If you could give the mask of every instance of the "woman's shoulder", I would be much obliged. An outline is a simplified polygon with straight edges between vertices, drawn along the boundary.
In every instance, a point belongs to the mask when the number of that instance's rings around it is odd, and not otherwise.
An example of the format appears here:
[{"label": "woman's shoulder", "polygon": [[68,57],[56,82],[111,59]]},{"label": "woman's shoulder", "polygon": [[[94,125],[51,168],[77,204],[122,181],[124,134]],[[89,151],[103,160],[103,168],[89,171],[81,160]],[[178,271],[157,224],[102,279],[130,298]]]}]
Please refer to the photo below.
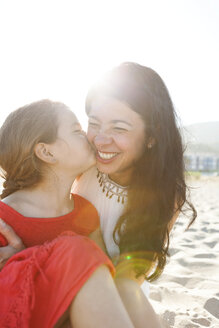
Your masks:
[{"label": "woman's shoulder", "polygon": [[83,178],[85,176],[96,176],[98,172],[96,165],[93,166],[87,170],[82,174]]},{"label": "woman's shoulder", "polygon": [[72,193],[74,201],[74,206],[76,210],[80,209],[81,210],[83,208],[90,208],[92,210],[96,211],[96,210],[93,204],[85,198],[82,196],[78,194],[74,193]]},{"label": "woman's shoulder", "polygon": [[85,216],[85,217],[89,216],[90,217],[95,216],[93,217],[98,217],[98,213],[94,205],[89,201],[83,197],[77,194],[73,194],[74,201],[75,205],[75,210],[79,212]]},{"label": "woman's shoulder", "polygon": [[98,228],[100,224],[98,212],[92,203],[83,197],[77,194],[73,194],[74,201],[75,205],[75,212],[76,218],[75,216],[74,224],[78,226],[76,227],[81,227],[82,229],[89,230],[89,234],[90,233]]},{"label": "woman's shoulder", "polygon": [[98,186],[97,173],[97,169],[96,167],[92,167],[92,168],[83,173],[81,176],[76,179],[72,187],[72,191],[74,194],[78,194],[84,197],[89,200],[93,203],[93,197],[95,193],[97,193]]},{"label": "woman's shoulder", "polygon": [[95,180],[98,172],[96,166],[94,166],[92,167],[77,177],[74,183],[74,184],[83,183],[81,182],[86,181],[88,184],[88,180],[90,182],[91,180],[95,178]]}]

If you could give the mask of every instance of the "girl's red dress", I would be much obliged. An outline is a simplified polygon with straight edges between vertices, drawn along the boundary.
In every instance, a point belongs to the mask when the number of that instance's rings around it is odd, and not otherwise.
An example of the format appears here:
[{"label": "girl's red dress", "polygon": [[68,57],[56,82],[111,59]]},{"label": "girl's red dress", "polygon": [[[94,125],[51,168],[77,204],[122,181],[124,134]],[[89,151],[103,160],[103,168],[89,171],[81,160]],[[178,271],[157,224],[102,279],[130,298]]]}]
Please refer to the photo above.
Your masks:
[{"label": "girl's red dress", "polygon": [[[93,205],[83,198],[77,195],[73,195],[74,199],[74,210],[70,213],[60,217],[50,218],[33,218],[25,217],[3,202],[0,202],[0,217],[7,223],[12,226],[15,231],[22,239],[27,249],[14,255],[6,264],[0,273],[0,328],[25,328],[29,327],[34,328],[49,328],[54,326],[57,321],[68,308],[77,293],[83,285],[97,268],[101,265],[106,264],[113,273],[114,268],[111,262],[105,254],[87,236],[99,227],[99,220],[97,212]],[[7,244],[3,236],[0,236],[0,247]]]}]

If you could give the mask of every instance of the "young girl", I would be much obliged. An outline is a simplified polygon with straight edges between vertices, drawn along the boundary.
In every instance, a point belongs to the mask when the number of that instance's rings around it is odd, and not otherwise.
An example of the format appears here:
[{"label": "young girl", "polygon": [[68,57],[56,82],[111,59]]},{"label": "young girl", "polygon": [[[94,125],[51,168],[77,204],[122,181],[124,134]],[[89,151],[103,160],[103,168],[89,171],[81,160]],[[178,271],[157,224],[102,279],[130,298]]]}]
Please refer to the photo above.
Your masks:
[{"label": "young girl", "polygon": [[[94,207],[86,200],[80,196],[69,194],[74,178],[95,164],[95,160],[93,152],[74,114],[64,104],[43,100],[23,107],[10,114],[0,130],[0,165],[3,172],[5,181],[0,204],[0,216],[6,223],[10,224],[21,237],[27,249],[14,256],[9,260],[0,273],[0,327],[43,327],[47,328],[61,326],[65,320],[69,319],[73,327],[134,327],[119,297],[110,273],[114,273],[114,267],[108,258],[94,242],[87,238],[99,225],[98,216]],[[6,245],[6,240],[2,237],[2,245]]]}]

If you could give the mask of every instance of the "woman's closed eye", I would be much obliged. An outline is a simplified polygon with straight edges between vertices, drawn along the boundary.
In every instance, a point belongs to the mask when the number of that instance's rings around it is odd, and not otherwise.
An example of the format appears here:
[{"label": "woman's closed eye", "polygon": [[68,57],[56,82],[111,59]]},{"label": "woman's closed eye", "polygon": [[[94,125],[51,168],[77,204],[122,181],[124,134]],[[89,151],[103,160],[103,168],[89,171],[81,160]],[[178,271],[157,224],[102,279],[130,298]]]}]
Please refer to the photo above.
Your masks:
[{"label": "woman's closed eye", "polygon": [[121,127],[113,127],[114,132],[115,131],[122,132],[126,132],[129,131],[125,128]]},{"label": "woman's closed eye", "polygon": [[94,122],[88,122],[88,126],[91,127],[95,128],[99,127],[99,124]]}]

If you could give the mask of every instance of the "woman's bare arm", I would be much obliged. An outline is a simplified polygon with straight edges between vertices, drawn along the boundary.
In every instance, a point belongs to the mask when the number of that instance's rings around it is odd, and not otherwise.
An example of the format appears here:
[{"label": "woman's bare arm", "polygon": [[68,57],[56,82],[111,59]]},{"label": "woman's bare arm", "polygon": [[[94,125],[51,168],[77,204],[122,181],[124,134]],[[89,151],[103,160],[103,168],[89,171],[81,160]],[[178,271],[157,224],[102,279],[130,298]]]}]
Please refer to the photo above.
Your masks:
[{"label": "woman's bare arm", "polygon": [[[115,282],[121,298],[130,316],[136,327],[142,328],[140,327],[160,328],[162,327],[159,319],[148,300],[141,289],[140,285],[145,281],[143,276],[136,278],[136,274],[131,264],[128,267],[127,262],[119,265],[116,269],[116,273]],[[174,215],[169,224],[168,228],[169,233],[173,227],[180,212],[181,211],[176,210]]]},{"label": "woman's bare arm", "polygon": [[103,251],[107,256],[108,256],[108,255],[104,241],[101,233],[100,228],[99,228],[93,232],[89,235],[89,238],[95,242]]},{"label": "woman's bare arm", "polygon": [[[132,266],[128,267],[126,265],[124,270],[120,266],[117,271],[116,276],[114,280],[121,298],[126,309],[133,323],[136,328],[161,328],[160,322],[151,305],[145,296],[140,287],[144,280],[144,277],[136,278],[136,274],[132,268]],[[100,228],[92,233],[89,237],[107,254],[106,249],[101,233]]]},{"label": "woman's bare arm", "polygon": [[135,328],[163,328],[157,315],[154,311],[149,301],[144,294],[138,282],[128,278],[121,277],[119,278],[115,278],[115,282],[119,293],[125,307],[131,319],[134,324]]}]

